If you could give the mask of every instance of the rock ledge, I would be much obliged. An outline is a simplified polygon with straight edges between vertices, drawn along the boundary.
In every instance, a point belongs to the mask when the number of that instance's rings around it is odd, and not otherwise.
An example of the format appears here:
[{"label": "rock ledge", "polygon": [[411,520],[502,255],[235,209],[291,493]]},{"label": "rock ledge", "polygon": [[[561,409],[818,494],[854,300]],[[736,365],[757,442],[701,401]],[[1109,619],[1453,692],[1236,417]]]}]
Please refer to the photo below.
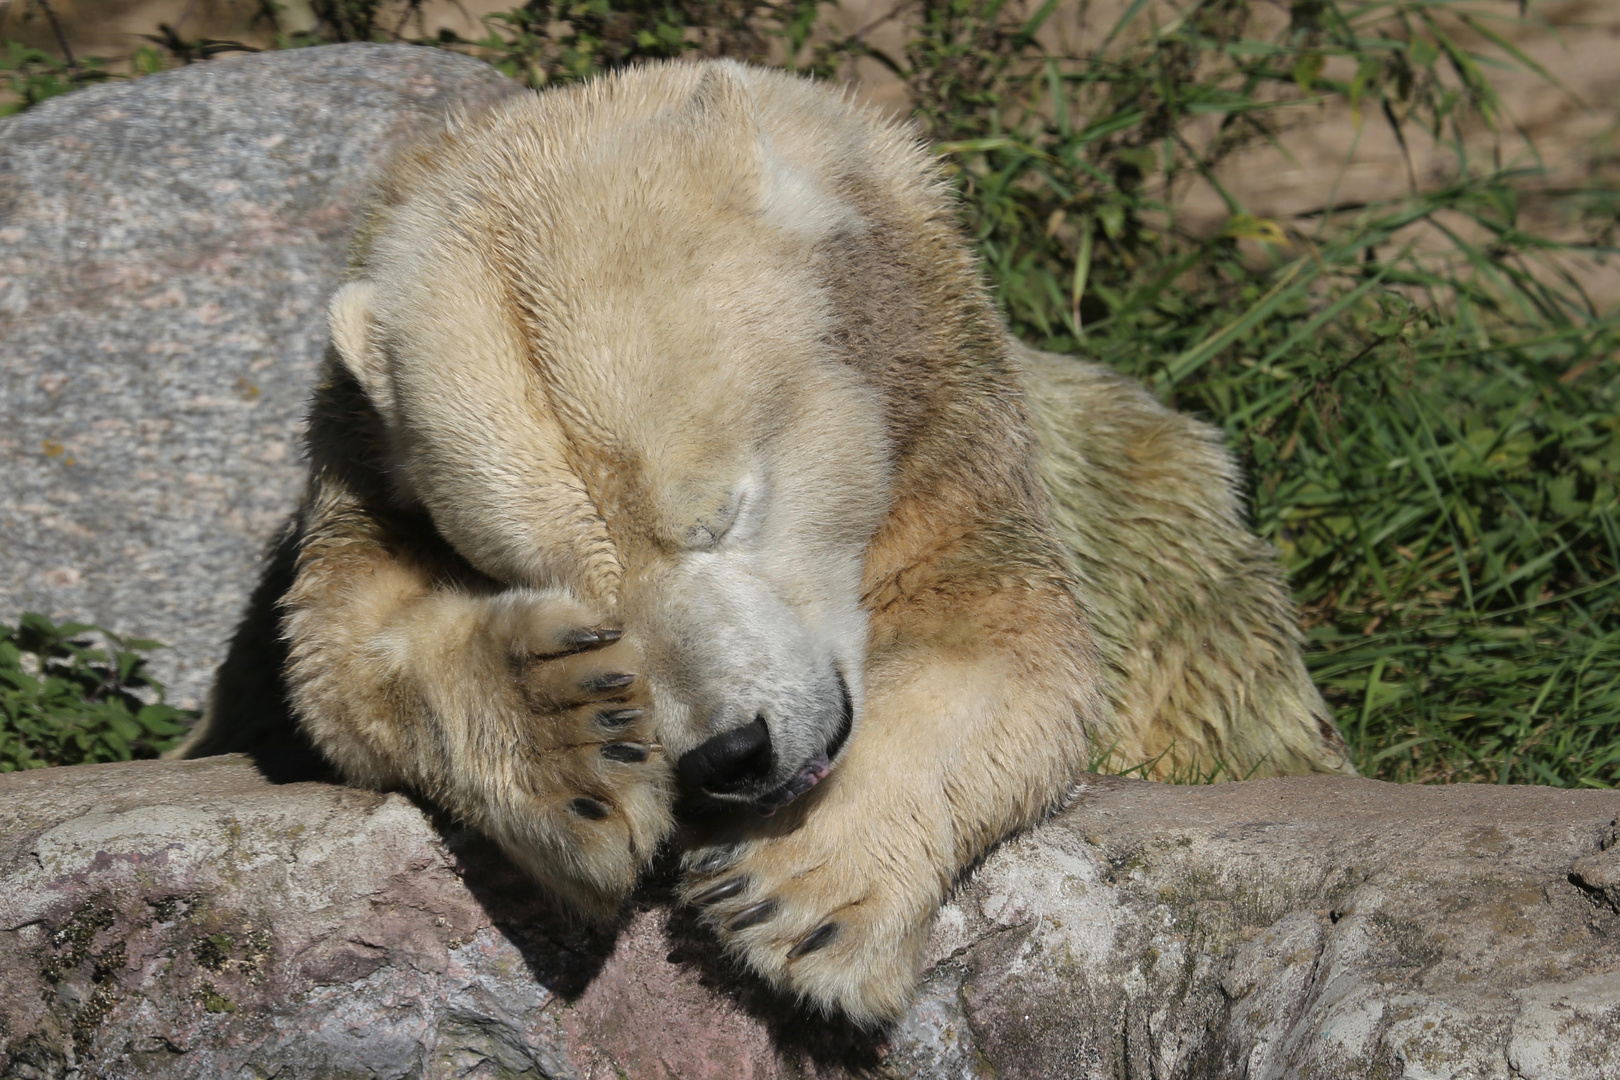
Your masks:
[{"label": "rock ledge", "polygon": [[783,1077],[864,1075],[934,1077],[1507,1077],[1558,1080],[1620,1076],[1620,847],[1611,846],[1620,795],[1513,787],[1401,787],[1372,781],[1317,778],[1181,787],[1088,776],[1062,815],[999,848],[963,885],[938,922],[919,1003],[895,1029],[874,1037],[802,1015],[731,972],[700,930],[651,886],[614,936],[589,933],[560,920],[485,842],[435,821],[405,797],[317,784],[270,785],[242,758],[53,769],[0,779],[0,1077]]}]

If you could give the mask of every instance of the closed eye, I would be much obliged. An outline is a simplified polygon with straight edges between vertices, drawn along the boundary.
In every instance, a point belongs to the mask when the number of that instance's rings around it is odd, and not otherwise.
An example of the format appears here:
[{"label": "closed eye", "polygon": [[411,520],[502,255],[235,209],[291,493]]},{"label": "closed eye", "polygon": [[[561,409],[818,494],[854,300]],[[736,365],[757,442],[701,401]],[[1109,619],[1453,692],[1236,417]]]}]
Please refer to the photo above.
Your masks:
[{"label": "closed eye", "polygon": [[735,491],[724,505],[712,514],[696,523],[687,531],[686,544],[689,549],[702,550],[717,547],[732,530],[740,515],[742,500]]},{"label": "closed eye", "polygon": [[712,513],[692,525],[685,537],[687,548],[694,550],[705,550],[717,547],[734,531],[740,521],[744,521],[751,506],[756,485],[752,473],[742,480],[730,494],[724,504]]}]

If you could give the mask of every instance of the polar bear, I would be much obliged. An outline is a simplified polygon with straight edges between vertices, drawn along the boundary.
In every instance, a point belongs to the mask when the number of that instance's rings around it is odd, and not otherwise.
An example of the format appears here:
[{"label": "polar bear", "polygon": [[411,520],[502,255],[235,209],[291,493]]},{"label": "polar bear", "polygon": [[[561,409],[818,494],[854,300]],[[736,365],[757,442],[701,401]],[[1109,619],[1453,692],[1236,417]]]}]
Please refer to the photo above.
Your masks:
[{"label": "polar bear", "polygon": [[1009,338],[980,279],[933,156],[909,132],[826,87],[782,72],[712,62],[644,67],[501,104],[404,153],[389,170],[357,233],[347,278],[329,305],[331,349],[310,410],[308,494],[275,550],[186,755],[250,749],[269,762],[310,751],[353,784],[414,789],[490,835],[544,887],[584,914],[610,918],[656,851],[677,833],[675,805],[701,808],[683,832],[683,898],[754,972],[809,1004],[870,1024],[897,1016],[909,1001],[930,923],[958,874],[999,839],[1059,807],[1076,776],[1098,759],[1250,774],[1353,771],[1329,714],[1302,666],[1296,622],[1274,554],[1243,527],[1234,468],[1214,430],[1165,409],[1133,383],[1077,360],[1035,353]]}]

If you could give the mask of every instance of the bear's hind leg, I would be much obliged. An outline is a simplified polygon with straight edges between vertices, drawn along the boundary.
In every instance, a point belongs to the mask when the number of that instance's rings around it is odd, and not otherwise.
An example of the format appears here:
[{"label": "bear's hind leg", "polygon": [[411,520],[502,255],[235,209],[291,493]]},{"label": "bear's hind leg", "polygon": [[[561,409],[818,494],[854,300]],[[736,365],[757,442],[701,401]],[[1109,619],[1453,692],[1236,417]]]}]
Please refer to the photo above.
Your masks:
[{"label": "bear's hind leg", "polygon": [[1297,616],[1277,554],[1242,519],[1239,472],[1214,428],[1163,406],[1135,382],[1099,366],[1018,346],[1015,350],[1026,370],[1039,473],[1052,505],[1053,520],[1079,582],[1080,598],[1098,645],[1112,716],[1097,739],[1112,768],[1129,770],[1146,764],[1155,779],[1240,778],[1317,772],[1355,774],[1346,746],[1304,665]]}]

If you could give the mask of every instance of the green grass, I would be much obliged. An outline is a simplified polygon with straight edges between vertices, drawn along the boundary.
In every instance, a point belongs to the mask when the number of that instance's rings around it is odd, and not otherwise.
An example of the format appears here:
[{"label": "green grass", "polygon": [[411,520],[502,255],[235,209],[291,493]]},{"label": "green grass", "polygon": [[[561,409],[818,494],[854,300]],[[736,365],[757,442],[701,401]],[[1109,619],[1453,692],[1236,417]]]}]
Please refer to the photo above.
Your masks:
[{"label": "green grass", "polygon": [[[535,87],[585,77],[603,67],[690,51],[791,60],[798,69],[829,73],[865,54],[908,82],[923,130],[937,142],[964,197],[964,216],[1011,326],[1035,345],[1092,356],[1143,379],[1167,400],[1223,426],[1251,475],[1254,525],[1282,551],[1310,636],[1309,660],[1365,773],[1399,781],[1480,781],[1611,787],[1620,781],[1620,396],[1613,374],[1620,317],[1587,299],[1567,258],[1612,256],[1620,192],[1602,184],[1556,192],[1533,154],[1508,164],[1471,156],[1482,134],[1513,126],[1493,86],[1499,72],[1536,66],[1506,42],[1501,7],[1463,0],[1301,0],[1282,10],[1238,0],[1133,3],[1087,56],[1050,55],[1037,42],[1056,2],[1017,7],[999,0],[910,0],[901,13],[917,29],[903,53],[888,56],[828,29],[805,0],[539,0],[488,21],[484,38],[430,37],[425,42],[479,56]],[[1382,204],[1338,207],[1328,192],[1318,213],[1289,223],[1259,219],[1218,184],[1222,163],[1259,143],[1288,148],[1305,109],[1337,102],[1350,124],[1393,127],[1406,146],[1432,142],[1450,150],[1450,179]],[[411,39],[410,3],[335,0],[315,6],[331,17],[287,45],[356,38]],[[1211,184],[1226,204],[1227,225],[1212,236],[1185,227],[1180,215],[1191,185]],[[1541,236],[1525,223],[1531,202],[1588,226],[1581,243]],[[198,43],[179,43],[170,60],[190,59]]]}]

